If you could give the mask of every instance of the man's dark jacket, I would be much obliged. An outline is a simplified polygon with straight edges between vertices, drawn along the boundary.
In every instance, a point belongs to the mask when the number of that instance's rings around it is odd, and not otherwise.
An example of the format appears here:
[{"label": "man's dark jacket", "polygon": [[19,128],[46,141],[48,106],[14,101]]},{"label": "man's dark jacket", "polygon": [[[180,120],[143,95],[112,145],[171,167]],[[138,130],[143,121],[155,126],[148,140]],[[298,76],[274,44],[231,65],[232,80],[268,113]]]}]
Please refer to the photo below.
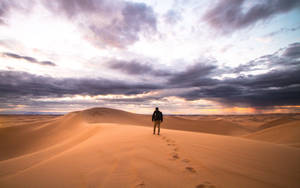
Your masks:
[{"label": "man's dark jacket", "polygon": [[152,116],[152,121],[159,121],[163,122],[163,116],[162,112],[158,111],[160,110],[155,110]]}]

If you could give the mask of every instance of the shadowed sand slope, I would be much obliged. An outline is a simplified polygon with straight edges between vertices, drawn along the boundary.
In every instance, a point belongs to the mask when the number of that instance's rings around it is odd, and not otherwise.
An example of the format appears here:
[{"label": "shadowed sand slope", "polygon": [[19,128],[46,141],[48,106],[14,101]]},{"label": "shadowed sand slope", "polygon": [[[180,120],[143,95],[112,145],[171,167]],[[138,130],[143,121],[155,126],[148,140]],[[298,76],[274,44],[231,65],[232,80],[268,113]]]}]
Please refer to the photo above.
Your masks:
[{"label": "shadowed sand slope", "polygon": [[37,119],[32,123],[19,123],[18,118],[15,125],[8,127],[0,128],[0,152],[1,150],[0,160],[4,160],[10,158],[15,157],[40,150],[62,142],[67,139],[77,134],[78,133],[79,135],[84,128],[78,118],[72,114],[67,115],[62,117],[58,117],[50,119],[46,122],[43,120],[39,123]]},{"label": "shadowed sand slope", "polygon": [[300,147],[300,120],[297,121],[293,121],[291,122],[287,121],[287,123],[283,123],[283,122],[279,125],[269,128],[264,129],[246,136],[244,137],[259,140],[282,144],[286,144],[291,146]]},{"label": "shadowed sand slope", "polygon": [[299,122],[300,119],[298,115],[285,115],[287,116],[280,117],[271,121],[267,122],[263,124],[259,127],[259,130],[261,130],[276,126],[289,123],[290,122]]},{"label": "shadowed sand slope", "polygon": [[[250,188],[255,187],[260,188],[288,187],[295,188],[300,186],[300,150],[294,147],[236,137],[188,131],[181,131],[189,126],[190,121],[186,121],[185,127],[178,130],[162,129],[162,136],[152,135],[152,123],[143,124],[144,121],[149,121],[149,116],[138,115],[122,111],[107,109],[91,109],[84,111],[71,113],[64,116],[51,119],[43,119],[39,125],[38,120],[33,123],[10,127],[0,128],[1,149],[0,172],[0,187],[170,187],[215,188],[219,187],[228,188],[237,187]],[[166,121],[183,122],[185,118],[167,117]]]}]

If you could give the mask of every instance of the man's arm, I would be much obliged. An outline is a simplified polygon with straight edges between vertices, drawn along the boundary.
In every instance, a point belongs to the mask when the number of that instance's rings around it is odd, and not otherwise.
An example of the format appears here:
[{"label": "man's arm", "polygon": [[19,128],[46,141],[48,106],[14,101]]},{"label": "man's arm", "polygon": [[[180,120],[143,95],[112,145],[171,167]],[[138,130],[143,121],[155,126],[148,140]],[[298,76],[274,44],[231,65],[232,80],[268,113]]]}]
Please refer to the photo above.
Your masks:
[{"label": "man's arm", "polygon": [[161,111],[161,122],[163,122],[163,115]]},{"label": "man's arm", "polygon": [[154,121],[154,119],[155,111],[152,116],[152,121]]}]

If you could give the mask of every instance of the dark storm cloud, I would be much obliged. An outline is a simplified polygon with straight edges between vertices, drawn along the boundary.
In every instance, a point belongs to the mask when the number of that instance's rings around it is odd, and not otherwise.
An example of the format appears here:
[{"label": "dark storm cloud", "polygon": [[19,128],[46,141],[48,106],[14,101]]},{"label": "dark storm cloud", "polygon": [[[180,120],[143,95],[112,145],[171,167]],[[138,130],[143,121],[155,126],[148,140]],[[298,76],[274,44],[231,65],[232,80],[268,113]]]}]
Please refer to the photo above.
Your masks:
[{"label": "dark storm cloud", "polygon": [[223,85],[216,86],[211,88],[202,88],[185,94],[180,96],[190,100],[203,99],[207,99],[217,101],[223,104],[230,106],[240,106],[263,107],[268,107],[284,105],[300,105],[300,98],[299,96],[300,88],[299,84],[298,86],[285,87],[277,89],[254,89],[250,87],[242,87],[234,85],[225,85],[226,83],[224,81]]},{"label": "dark storm cloud", "polygon": [[45,1],[44,4],[51,10],[59,13],[64,12],[69,18],[80,22],[80,27],[90,37],[87,37],[92,43],[99,47],[103,47],[110,46],[122,48],[132,44],[138,40],[139,40],[139,34],[151,34],[156,32],[156,16],[152,8],[143,3],[138,3],[123,1],[95,0],[60,0],[56,1]]},{"label": "dark storm cloud", "polygon": [[237,88],[243,88],[240,89],[241,95],[235,96],[228,100],[224,98],[225,101],[231,103],[239,103],[248,104],[252,106],[263,106],[286,105],[300,105],[300,76],[300,69],[299,67],[296,69],[292,69],[272,71],[268,73],[256,76],[250,76],[234,80],[227,80],[226,82]]},{"label": "dark storm cloud", "polygon": [[296,70],[292,70],[273,72],[254,77],[250,76],[232,80],[225,80],[221,82],[216,85],[208,87],[203,87],[188,93],[183,94],[182,96],[189,100],[193,100],[202,98],[215,100],[221,102],[230,106],[241,105],[257,107],[262,106],[292,105],[300,105],[300,80],[298,75],[300,74],[300,69]]},{"label": "dark storm cloud", "polygon": [[219,81],[216,80],[210,77],[218,74],[222,70],[218,68],[214,61],[210,60],[205,60],[197,62],[194,64],[187,67],[182,67],[183,70],[181,71],[174,72],[170,70],[167,70],[155,67],[158,64],[142,63],[137,60],[128,61],[118,60],[112,60],[107,62],[107,66],[112,69],[117,70],[126,74],[133,76],[141,76],[148,75],[154,77],[152,78],[159,76],[161,81],[166,81],[169,88],[181,88],[186,87],[201,86],[215,84]]},{"label": "dark storm cloud", "polygon": [[35,97],[56,97],[66,95],[89,95],[112,94],[136,94],[160,88],[161,86],[157,85],[145,84],[129,83],[122,81],[111,80],[103,79],[90,79],[60,78],[56,78],[43,76],[39,76],[23,72],[11,71],[0,71],[0,91],[1,89],[0,98],[12,98],[24,96]]},{"label": "dark storm cloud", "polygon": [[203,18],[209,24],[216,29],[225,34],[230,33],[243,28],[247,27],[256,23],[259,21],[267,19],[281,13],[287,12],[295,8],[299,8],[300,2],[299,0],[264,0],[251,6],[251,7],[247,9],[244,6],[247,0],[219,0],[219,2],[212,8],[208,10],[205,14]]},{"label": "dark storm cloud", "polygon": [[262,70],[269,69],[279,68],[282,69],[291,68],[299,66],[300,62],[298,58],[300,57],[300,43],[292,43],[287,47],[279,50],[272,54],[265,55],[250,61],[246,64],[242,64],[232,70],[233,73],[240,73],[258,70]]},{"label": "dark storm cloud", "polygon": [[36,59],[32,57],[28,56],[24,56],[13,53],[3,52],[5,53],[0,53],[4,56],[13,58],[18,59],[22,59],[27,61],[28,62],[42,65],[55,66],[56,66],[56,64],[50,61],[39,61]]},{"label": "dark storm cloud", "polygon": [[283,55],[286,57],[297,58],[299,58],[300,56],[300,43],[294,43],[290,45],[289,48],[288,48],[285,50]]},{"label": "dark storm cloud", "polygon": [[170,76],[171,74],[171,72],[160,69],[155,69],[152,64],[151,66],[149,63],[140,63],[140,62],[136,60],[128,61],[112,60],[108,62],[108,67],[110,67],[112,69],[120,71],[125,73],[129,75],[146,75],[144,74],[155,76]]},{"label": "dark storm cloud", "polygon": [[[164,101],[164,97],[175,96],[182,97],[188,100],[195,100],[204,99],[216,101],[229,106],[247,106],[263,108],[271,108],[275,106],[286,105],[300,105],[300,72],[299,49],[300,43],[292,43],[288,47],[283,48],[272,54],[265,55],[255,59],[243,65],[230,69],[217,66],[217,61],[207,60],[200,60],[193,65],[182,67],[182,71],[172,72],[170,70],[158,69],[151,64],[141,63],[138,61],[118,61],[114,60],[106,64],[111,68],[123,72],[134,77],[147,74],[153,81],[149,82],[135,83],[128,81],[109,80],[100,78],[96,79],[55,78],[51,77],[33,75],[25,72],[7,71],[0,71],[0,103],[7,106],[11,104],[33,104],[30,99],[79,95],[87,95],[92,96],[110,94],[119,94],[123,95],[140,94],[156,90],[163,91],[156,94],[133,98],[109,99],[98,99],[106,104],[146,104],[150,101],[157,100]],[[240,76],[236,78],[229,78],[219,79],[215,78],[227,73],[234,73]],[[50,101],[39,101],[33,105],[37,105],[55,103]],[[255,70],[264,70],[266,73],[254,74],[250,73]],[[78,104],[82,102],[76,100],[71,102]],[[156,76],[160,76],[158,80]]]},{"label": "dark storm cloud", "polygon": [[169,84],[174,86],[175,87],[179,86],[183,87],[202,86],[214,84],[218,81],[216,80],[211,78],[211,76],[216,74],[217,72],[217,65],[213,64],[214,63],[208,60],[206,61],[208,62],[198,62],[193,65],[189,66],[184,70],[180,72],[176,73],[173,74],[168,81]]},{"label": "dark storm cloud", "polygon": [[226,80],[226,83],[239,86],[241,87],[245,87],[253,89],[260,89],[279,88],[287,87],[295,85],[300,84],[300,68],[299,66],[297,67],[287,67],[286,69],[276,70],[271,71],[267,73],[254,76],[248,76],[240,77],[236,79],[230,79]]},{"label": "dark storm cloud", "polygon": [[[282,49],[275,53],[270,55],[266,55],[249,62],[248,64],[242,65],[232,70],[235,73],[241,73],[239,77],[235,78],[229,78],[221,80],[218,80],[210,85],[203,85],[192,91],[179,95],[189,100],[194,100],[202,98],[215,100],[231,106],[240,105],[258,107],[266,107],[282,105],[300,105],[300,64],[299,57],[300,53],[299,48],[299,43],[290,44],[287,48]],[[249,74],[247,75],[243,74],[255,70],[270,70],[268,72],[256,75]],[[255,67],[258,65],[265,65],[264,69]]]}]

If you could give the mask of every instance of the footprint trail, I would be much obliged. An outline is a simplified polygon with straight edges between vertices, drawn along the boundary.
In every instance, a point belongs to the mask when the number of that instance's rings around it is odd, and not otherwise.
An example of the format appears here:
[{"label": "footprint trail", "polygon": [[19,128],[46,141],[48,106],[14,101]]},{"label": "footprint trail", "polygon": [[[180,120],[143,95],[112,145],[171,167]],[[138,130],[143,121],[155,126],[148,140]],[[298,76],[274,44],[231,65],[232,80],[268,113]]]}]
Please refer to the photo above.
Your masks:
[{"label": "footprint trail", "polygon": [[[164,140],[166,144],[172,151],[170,154],[170,160],[171,160],[179,162],[180,157],[181,159],[179,152],[179,148],[174,140],[171,139],[166,137],[167,136],[161,136],[162,140]],[[207,181],[204,182],[199,184],[194,187],[196,188],[216,188],[216,186]],[[193,167],[189,165],[185,167],[185,171],[186,171],[191,174],[197,174],[197,170]],[[185,158],[180,161],[185,164],[189,164],[192,162],[189,159]]]}]

